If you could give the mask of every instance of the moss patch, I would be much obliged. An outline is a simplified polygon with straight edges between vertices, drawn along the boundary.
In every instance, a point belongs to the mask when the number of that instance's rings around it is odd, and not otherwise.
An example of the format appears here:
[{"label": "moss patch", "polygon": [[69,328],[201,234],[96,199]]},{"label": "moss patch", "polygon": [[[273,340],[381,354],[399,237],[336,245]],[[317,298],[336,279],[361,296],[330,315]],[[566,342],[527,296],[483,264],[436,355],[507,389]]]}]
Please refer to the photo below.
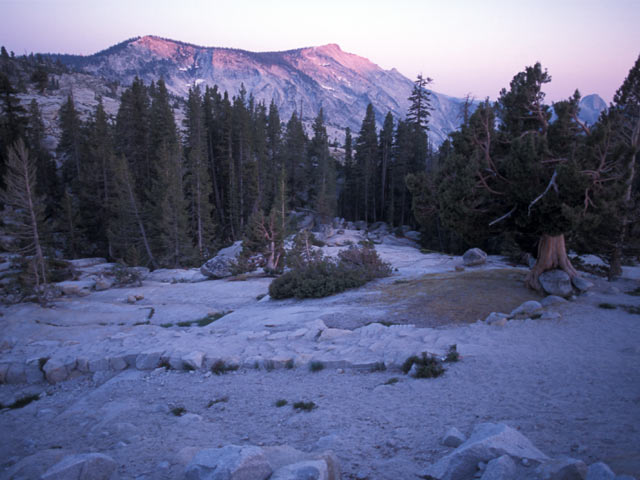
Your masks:
[{"label": "moss patch", "polygon": [[524,302],[530,300],[539,300],[539,295],[524,286],[525,271],[511,269],[497,269],[430,274],[399,284],[385,284],[377,287],[381,294],[379,302],[394,305],[393,319],[389,319],[390,323],[398,324],[405,323],[412,323],[419,327],[436,327],[442,325],[471,323],[484,318],[491,312],[509,312]]}]

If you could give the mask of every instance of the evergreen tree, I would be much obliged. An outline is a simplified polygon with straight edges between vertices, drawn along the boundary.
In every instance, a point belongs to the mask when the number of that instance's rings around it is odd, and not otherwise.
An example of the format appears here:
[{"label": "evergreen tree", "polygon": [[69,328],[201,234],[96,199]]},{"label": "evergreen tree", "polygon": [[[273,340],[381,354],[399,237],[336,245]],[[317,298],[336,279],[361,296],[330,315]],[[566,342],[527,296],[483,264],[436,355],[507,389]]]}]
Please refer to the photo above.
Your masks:
[{"label": "evergreen tree", "polygon": [[390,198],[389,191],[389,179],[391,175],[392,163],[393,136],[394,134],[394,122],[392,114],[389,112],[386,116],[380,135],[379,143],[380,163],[379,184],[378,188],[379,194],[379,218],[384,219],[391,225],[393,225],[393,209],[389,207]]},{"label": "evergreen tree", "polygon": [[59,113],[59,118],[60,138],[57,148],[57,154],[62,166],[62,180],[65,185],[69,185],[73,182],[77,182],[81,175],[81,170],[82,130],[82,126],[79,114],[75,107],[75,103],[72,95],[68,95],[67,100],[61,107]]},{"label": "evergreen tree", "polygon": [[372,104],[369,104],[366,111],[356,143],[355,167],[357,182],[359,186],[355,212],[355,217],[363,219],[367,223],[376,221],[375,188],[376,169],[378,156],[378,143],[375,119],[375,115]]},{"label": "evergreen tree", "polygon": [[[621,267],[623,251],[628,238],[638,239],[637,235],[628,236],[640,223],[640,204],[639,200],[640,188],[639,160],[638,153],[640,149],[640,56],[639,56],[620,88],[616,92],[611,110],[616,142],[620,147],[620,154],[621,173],[624,179],[624,190],[620,205],[619,226],[615,233],[616,239],[611,257],[610,277],[612,278],[620,275],[622,271]],[[640,248],[637,244],[636,251]]]},{"label": "evergreen tree", "polygon": [[308,191],[309,187],[309,178],[305,177],[307,153],[307,146],[308,140],[301,121],[298,117],[297,113],[294,111],[286,126],[283,155],[288,176],[287,183],[292,193],[292,208],[302,207],[307,205],[309,201]]},{"label": "evergreen tree", "polygon": [[[20,138],[24,136],[27,121],[26,118],[26,111],[16,95],[18,92],[12,85],[8,77],[4,73],[0,73],[0,178],[4,179],[5,167],[7,161],[8,149]],[[5,186],[0,182],[0,188]]]},{"label": "evergreen tree", "polygon": [[431,92],[426,88],[433,81],[430,77],[424,78],[420,73],[414,82],[414,86],[411,94],[409,100],[411,103],[407,115],[407,119],[410,123],[414,124],[424,131],[429,129],[428,124],[431,113]]},{"label": "evergreen tree", "polygon": [[342,191],[340,196],[341,212],[341,216],[349,220],[356,220],[355,216],[356,188],[356,178],[352,146],[352,136],[350,128],[348,126],[345,130],[345,141],[344,148],[345,152],[344,169],[344,182]]},{"label": "evergreen tree", "polygon": [[206,147],[206,134],[204,122],[204,114],[200,90],[197,86],[189,90],[185,122],[186,132],[185,145],[186,167],[186,192],[189,208],[189,230],[199,258],[204,260],[214,250],[214,228],[212,206],[210,200],[212,192],[208,167]]},{"label": "evergreen tree", "polygon": [[34,98],[29,105],[28,116],[28,122],[26,132],[27,143],[30,147],[31,155],[36,164],[36,195],[44,200],[46,205],[45,212],[45,217],[50,218],[55,214],[57,205],[60,199],[60,189],[55,162],[44,144],[45,136],[44,124],[41,112],[37,103]]},{"label": "evergreen tree", "polygon": [[23,140],[19,139],[9,148],[4,183],[5,187],[0,194],[2,202],[9,210],[6,214],[9,220],[4,222],[9,234],[16,240],[16,251],[31,256],[32,271],[35,288],[47,282],[46,268],[43,250],[43,225],[44,221],[43,200],[37,196],[36,189],[37,176],[35,159],[31,158]]},{"label": "evergreen tree", "polygon": [[312,180],[310,190],[310,195],[312,199],[315,210],[325,222],[332,218],[335,214],[336,204],[336,181],[334,159],[330,156],[328,138],[324,121],[324,116],[323,109],[321,108],[314,122],[313,129],[314,135],[311,140],[309,146],[309,154],[310,160],[309,164],[312,170],[309,172],[309,176]]}]

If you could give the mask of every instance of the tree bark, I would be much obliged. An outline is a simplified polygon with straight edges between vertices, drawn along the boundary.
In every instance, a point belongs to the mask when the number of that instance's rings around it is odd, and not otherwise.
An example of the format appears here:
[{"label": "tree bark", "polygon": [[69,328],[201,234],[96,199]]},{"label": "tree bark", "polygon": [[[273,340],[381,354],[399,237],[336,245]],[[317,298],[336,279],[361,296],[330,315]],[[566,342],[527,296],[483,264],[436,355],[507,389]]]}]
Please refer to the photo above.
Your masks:
[{"label": "tree bark", "polygon": [[538,291],[543,290],[538,278],[543,272],[554,269],[558,269],[562,270],[572,278],[578,276],[578,273],[571,263],[567,255],[566,250],[564,234],[553,236],[547,234],[543,234],[540,239],[538,245],[538,253],[536,263],[527,275],[524,283],[530,288]]}]

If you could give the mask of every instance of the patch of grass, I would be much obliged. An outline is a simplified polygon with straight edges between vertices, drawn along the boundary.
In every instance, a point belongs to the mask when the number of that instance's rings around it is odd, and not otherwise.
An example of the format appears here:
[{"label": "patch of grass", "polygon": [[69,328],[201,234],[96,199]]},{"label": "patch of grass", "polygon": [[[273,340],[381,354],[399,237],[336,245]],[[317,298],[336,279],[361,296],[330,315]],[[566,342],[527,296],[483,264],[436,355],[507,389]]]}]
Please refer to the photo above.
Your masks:
[{"label": "patch of grass", "polygon": [[454,344],[449,347],[449,348],[444,361],[447,362],[455,362],[459,361],[460,355],[459,357],[459,353],[457,350],[457,346],[458,345]]},{"label": "patch of grass", "polygon": [[309,368],[311,372],[318,372],[324,369],[325,367],[323,363],[319,361],[313,361],[309,364]]},{"label": "patch of grass", "polygon": [[175,406],[170,409],[170,413],[177,417],[183,416],[186,412],[187,412],[185,408],[181,406]]},{"label": "patch of grass", "polygon": [[141,322],[137,322],[132,325],[134,326],[139,326],[146,325],[150,325],[151,322],[148,319],[147,321]]},{"label": "patch of grass", "polygon": [[628,295],[636,296],[640,296],[640,287],[638,287],[635,289],[630,291],[624,292]]},{"label": "patch of grass", "polygon": [[18,409],[22,408],[26,406],[34,401],[36,401],[40,398],[39,395],[34,394],[30,395],[27,395],[16,400],[13,403],[6,405],[0,403],[0,409],[8,408],[11,409]]},{"label": "patch of grass", "polygon": [[189,364],[185,363],[183,363],[183,369],[186,371],[194,371],[196,370],[195,367]]},{"label": "patch of grass", "polygon": [[290,370],[294,368],[295,367],[295,363],[293,359],[288,359],[285,364],[285,368]]},{"label": "patch of grass", "polygon": [[173,324],[171,323],[164,323],[160,324],[160,327],[165,328],[169,328],[173,326]]},{"label": "patch of grass", "polygon": [[411,370],[415,364],[416,367],[412,376],[415,378],[435,378],[443,374],[445,371],[440,360],[432,356],[423,353],[420,357],[415,355],[408,358],[402,365],[402,371],[407,375]]},{"label": "patch of grass", "polygon": [[158,368],[164,368],[167,370],[171,370],[172,368],[167,358],[163,358],[165,359],[161,359],[160,364],[159,362]]},{"label": "patch of grass", "polygon": [[273,360],[265,360],[263,363],[264,367],[266,371],[273,371],[275,368],[275,364]]},{"label": "patch of grass", "polygon": [[410,283],[409,280],[403,279],[398,279],[393,282],[394,285],[397,285]]},{"label": "patch of grass", "polygon": [[395,377],[391,377],[383,384],[386,385],[393,385],[399,382],[399,378]]},{"label": "patch of grass", "polygon": [[[233,311],[223,311],[206,315],[206,316],[196,320],[178,322],[176,325],[179,327],[190,327],[194,325],[201,327],[207,326],[215,321],[232,312]],[[161,327],[166,325],[165,329],[173,325],[169,323],[167,324],[162,324]]]},{"label": "patch of grass", "polygon": [[221,375],[229,372],[239,370],[239,365],[228,364],[223,360],[217,360],[211,367],[211,372],[217,375]]},{"label": "patch of grass", "polygon": [[289,402],[285,399],[279,399],[275,402],[275,406],[279,408],[287,405],[288,403]]},{"label": "patch of grass", "polygon": [[373,372],[377,372],[386,371],[386,366],[384,362],[375,362],[371,367],[370,371]]},{"label": "patch of grass", "polygon": [[610,303],[601,303],[597,305],[599,306],[598,307],[602,309],[606,309],[613,310],[617,308],[617,306]]},{"label": "patch of grass", "polygon": [[298,401],[293,404],[293,408],[300,411],[304,411],[309,412],[316,408],[317,407],[315,403],[311,401],[307,402],[302,401]]},{"label": "patch of grass", "polygon": [[207,405],[207,408],[210,408],[215,405],[220,403],[224,403],[228,402],[229,398],[228,396],[225,396],[209,401]]}]

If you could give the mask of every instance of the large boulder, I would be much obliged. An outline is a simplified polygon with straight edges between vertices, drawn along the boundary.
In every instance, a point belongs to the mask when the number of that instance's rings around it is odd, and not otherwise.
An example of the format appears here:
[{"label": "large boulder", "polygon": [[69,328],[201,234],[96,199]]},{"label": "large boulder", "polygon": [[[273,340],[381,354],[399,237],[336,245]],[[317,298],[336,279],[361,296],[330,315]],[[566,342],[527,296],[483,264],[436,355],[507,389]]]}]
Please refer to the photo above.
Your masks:
[{"label": "large boulder", "polygon": [[586,465],[582,460],[567,457],[563,458],[553,459],[546,462],[537,469],[542,480],[583,480],[586,478],[588,470]]},{"label": "large boulder", "polygon": [[514,429],[503,424],[482,423],[476,426],[470,438],[454,451],[442,458],[426,470],[426,474],[438,480],[459,480],[473,477],[479,462],[487,462],[504,454],[516,458],[542,462],[549,460],[547,456],[539,450],[525,437]]},{"label": "large boulder", "polygon": [[490,461],[482,475],[481,480],[508,480],[516,478],[516,466],[512,459],[507,454]]},{"label": "large boulder", "polygon": [[544,272],[539,277],[539,281],[544,291],[550,295],[556,295],[562,297],[570,296],[573,290],[571,279],[567,273],[558,269]]},{"label": "large boulder", "polygon": [[482,250],[478,248],[473,248],[466,251],[463,255],[463,264],[466,266],[471,266],[480,265],[486,263],[487,258],[487,254]]},{"label": "large boulder", "polygon": [[109,480],[117,466],[116,462],[110,457],[106,455],[98,453],[86,453],[66,456],[59,462],[47,470],[40,478],[43,480],[82,480],[86,479],[99,480]]},{"label": "large boulder", "polygon": [[198,452],[186,468],[184,477],[188,480],[266,480],[273,472],[261,448],[253,446],[243,446],[229,445],[221,448],[206,449]]},{"label": "large boulder", "polygon": [[216,256],[206,262],[201,266],[200,271],[202,274],[210,278],[225,278],[233,275],[233,269],[242,251],[242,241],[236,241],[231,246],[221,249]]}]

